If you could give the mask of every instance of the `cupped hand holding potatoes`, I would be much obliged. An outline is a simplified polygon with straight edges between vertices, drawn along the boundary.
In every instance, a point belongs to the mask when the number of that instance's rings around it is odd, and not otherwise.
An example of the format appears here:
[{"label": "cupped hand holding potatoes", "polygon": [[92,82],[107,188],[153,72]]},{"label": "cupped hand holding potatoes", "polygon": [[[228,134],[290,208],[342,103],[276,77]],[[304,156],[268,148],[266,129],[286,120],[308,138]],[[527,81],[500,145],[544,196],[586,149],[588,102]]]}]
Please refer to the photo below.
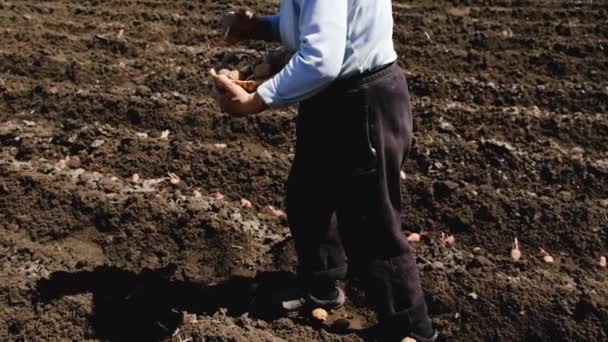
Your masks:
[{"label": "cupped hand holding potatoes", "polygon": [[261,112],[268,108],[266,104],[263,100],[257,93],[250,93],[242,87],[242,85],[237,84],[235,80],[231,79],[226,75],[218,74],[212,69],[212,75],[215,80],[215,86],[213,92],[213,96],[222,111],[235,116],[244,116]]},{"label": "cupped hand holding potatoes", "polygon": [[254,69],[254,73],[249,77],[254,79],[243,80],[244,76],[240,71],[234,70],[222,69],[218,72],[213,68],[209,72],[214,81],[213,95],[222,111],[237,116],[241,116],[258,113],[268,108],[265,103],[256,91],[262,80],[271,76],[271,69],[269,65],[265,64],[259,64]]}]

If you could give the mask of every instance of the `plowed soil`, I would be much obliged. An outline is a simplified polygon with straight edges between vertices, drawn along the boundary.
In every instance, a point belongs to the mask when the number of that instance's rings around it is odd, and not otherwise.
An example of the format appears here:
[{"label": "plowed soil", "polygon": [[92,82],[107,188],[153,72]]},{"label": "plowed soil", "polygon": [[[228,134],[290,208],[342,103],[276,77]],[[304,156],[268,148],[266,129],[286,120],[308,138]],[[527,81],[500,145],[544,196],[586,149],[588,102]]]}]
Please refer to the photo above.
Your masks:
[{"label": "plowed soil", "polygon": [[[218,65],[234,47],[221,46],[222,33],[214,30],[219,13],[231,7],[248,7],[259,13],[276,12],[278,1],[166,1],[156,0],[64,1],[0,1],[0,340],[19,341],[84,340],[259,341],[299,340],[358,341],[373,338],[373,330],[340,332],[311,322],[305,315],[286,317],[269,309],[268,299],[277,289],[294,282],[295,258],[286,218],[275,216],[266,206],[284,208],[284,185],[293,155],[295,107],[240,119],[221,114],[212,101],[207,70]],[[608,270],[597,265],[601,255],[608,255],[608,4],[603,1],[479,0],[394,1],[396,46],[415,102],[416,146],[403,171],[403,231],[428,233],[416,247],[420,269],[432,316],[445,341],[599,341],[608,339]],[[354,279],[346,284],[350,300],[343,314],[364,328],[373,326],[374,318]],[[236,62],[255,57],[268,46],[257,42],[240,45]],[[519,239],[523,256],[517,263],[510,259],[513,238]],[[440,233],[455,235],[455,245],[448,249],[439,242]],[[151,179],[166,178],[171,171],[182,181],[151,184]],[[554,264],[544,263],[539,248],[554,256]],[[252,208],[241,208],[242,197],[254,203]]]}]

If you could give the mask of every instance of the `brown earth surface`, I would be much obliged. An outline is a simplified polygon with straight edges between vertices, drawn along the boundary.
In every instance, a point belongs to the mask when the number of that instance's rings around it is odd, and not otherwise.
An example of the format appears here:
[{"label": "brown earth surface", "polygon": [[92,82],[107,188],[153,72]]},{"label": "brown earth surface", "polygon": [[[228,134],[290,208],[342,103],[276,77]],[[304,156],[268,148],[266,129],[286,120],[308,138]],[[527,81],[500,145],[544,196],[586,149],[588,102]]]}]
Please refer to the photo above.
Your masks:
[{"label": "brown earth surface", "polygon": [[[233,48],[220,45],[221,33],[213,29],[219,13],[228,8],[248,7],[261,14],[276,11],[277,1],[96,0],[68,1],[3,0],[0,9],[0,340],[19,341],[82,340],[259,341],[300,340],[357,341],[370,338],[373,332],[342,332],[312,323],[306,315],[286,317],[268,309],[268,298],[279,288],[294,282],[295,259],[285,217],[272,216],[265,206],[284,207],[284,186],[294,146],[294,108],[238,119],[219,113],[210,96],[207,70],[218,65]],[[608,3],[601,1],[480,0],[394,1],[396,46],[414,98],[417,140],[403,183],[403,231],[429,233],[415,248],[433,320],[446,341],[599,341],[608,339],[608,271],[597,266],[600,255],[608,255]],[[375,320],[354,279],[345,284],[351,299],[342,313],[366,328]],[[235,62],[242,62],[267,46],[249,42]],[[523,256],[518,263],[509,258],[513,238],[520,240]],[[455,235],[456,245],[448,250],[438,242],[441,231]],[[181,182],[153,184],[148,180],[166,177],[170,171],[180,177]],[[544,264],[539,247],[554,255],[554,264]],[[253,208],[241,208],[240,198],[251,200]],[[211,198],[212,192],[222,192],[224,199]]]}]

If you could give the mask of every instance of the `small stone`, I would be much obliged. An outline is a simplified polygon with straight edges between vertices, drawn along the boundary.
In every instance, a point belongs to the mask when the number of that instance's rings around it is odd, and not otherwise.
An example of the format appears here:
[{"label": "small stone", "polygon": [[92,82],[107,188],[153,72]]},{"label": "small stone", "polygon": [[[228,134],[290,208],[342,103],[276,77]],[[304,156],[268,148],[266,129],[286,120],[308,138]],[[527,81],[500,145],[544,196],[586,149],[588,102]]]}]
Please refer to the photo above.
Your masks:
[{"label": "small stone", "polygon": [[116,181],[110,177],[106,177],[102,178],[99,184],[104,191],[108,192],[118,192],[120,189],[120,184]]},{"label": "small stone", "polygon": [[77,168],[79,169],[74,170],[71,174],[74,179],[78,179],[80,176],[86,172],[87,171],[81,168]]},{"label": "small stone", "polygon": [[440,131],[446,133],[452,132],[455,130],[453,125],[450,123],[446,121],[441,121],[439,127],[440,127]]},{"label": "small stone", "polygon": [[269,324],[265,321],[261,320],[257,320],[255,325],[257,328],[265,330],[265,329],[269,329]]},{"label": "small stone", "polygon": [[101,139],[96,139],[98,140],[94,140],[91,144],[91,147],[94,148],[98,148],[102,146],[105,142],[105,141]]},{"label": "small stone", "polygon": [[607,266],[607,261],[605,256],[601,256],[599,260],[598,265],[603,268],[606,268]]},{"label": "small stone", "polygon": [[99,174],[88,172],[84,172],[86,173],[81,174],[79,178],[81,182],[88,183],[89,185],[93,185],[95,182],[99,182],[102,176]]},{"label": "small stone", "polygon": [[432,267],[435,269],[443,269],[444,267],[444,263],[439,261],[436,261],[432,263]]},{"label": "small stone", "polygon": [[77,156],[72,156],[67,160],[66,165],[70,168],[75,169],[80,168],[81,164],[81,161],[79,157]]}]

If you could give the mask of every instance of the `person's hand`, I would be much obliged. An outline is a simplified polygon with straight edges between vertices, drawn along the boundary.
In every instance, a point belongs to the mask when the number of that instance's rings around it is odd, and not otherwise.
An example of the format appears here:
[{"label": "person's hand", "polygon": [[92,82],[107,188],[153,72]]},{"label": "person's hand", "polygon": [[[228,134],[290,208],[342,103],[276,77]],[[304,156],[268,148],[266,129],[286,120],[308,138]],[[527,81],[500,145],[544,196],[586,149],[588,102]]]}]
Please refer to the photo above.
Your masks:
[{"label": "person's hand", "polygon": [[220,21],[220,25],[223,30],[225,39],[230,45],[245,40],[257,40],[272,41],[274,37],[271,24],[267,21],[261,19],[253,15],[252,11],[242,10],[232,11],[225,13]]},{"label": "person's hand", "polygon": [[267,109],[268,107],[261,97],[256,93],[251,94],[247,92],[224,75],[220,75],[216,80],[216,87],[214,90],[214,98],[222,111],[235,116],[245,116],[261,112]]},{"label": "person's hand", "polygon": [[255,30],[257,25],[252,12],[245,10],[240,10],[236,11],[231,11],[224,14],[220,21],[220,25],[223,30],[225,40],[229,43],[233,44],[240,41],[252,39],[252,35]]}]

